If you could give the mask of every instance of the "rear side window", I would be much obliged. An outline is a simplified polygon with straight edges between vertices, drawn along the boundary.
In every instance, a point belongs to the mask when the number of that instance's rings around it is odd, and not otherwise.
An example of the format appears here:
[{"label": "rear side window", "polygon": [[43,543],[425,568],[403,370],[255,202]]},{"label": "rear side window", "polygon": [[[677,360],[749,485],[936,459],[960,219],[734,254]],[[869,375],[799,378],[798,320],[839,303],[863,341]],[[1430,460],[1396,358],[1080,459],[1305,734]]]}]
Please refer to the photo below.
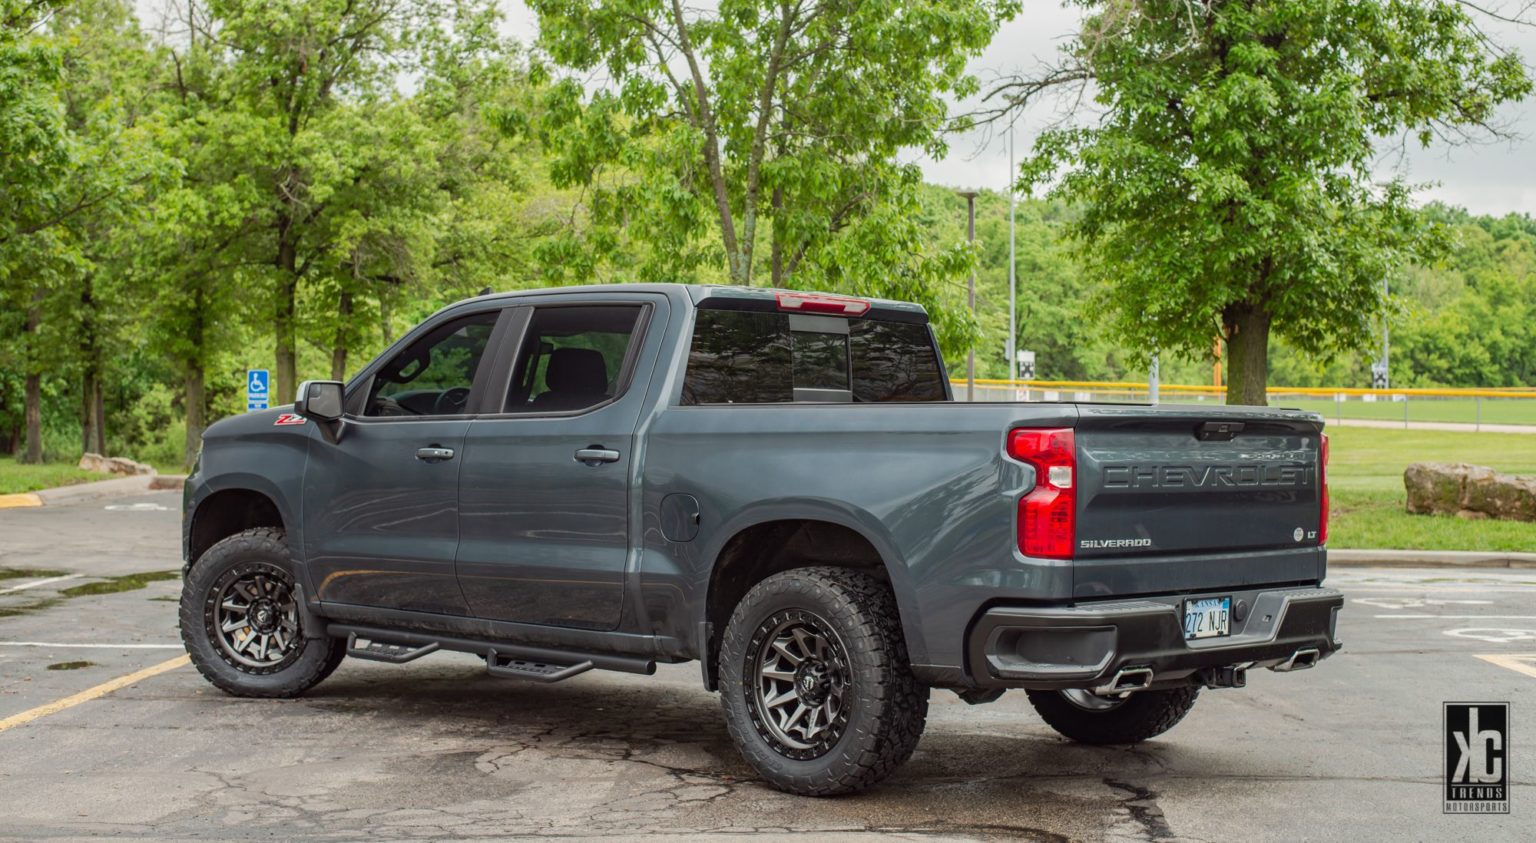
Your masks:
[{"label": "rear side window", "polygon": [[514,367],[513,380],[503,410],[507,413],[577,412],[607,402],[618,394],[625,361],[642,311],[641,306],[623,305],[541,307],[535,310]]},{"label": "rear side window", "polygon": [[918,402],[946,400],[937,354],[925,325],[862,319],[724,310],[699,310],[683,388],[683,404],[715,404],[813,402]]}]

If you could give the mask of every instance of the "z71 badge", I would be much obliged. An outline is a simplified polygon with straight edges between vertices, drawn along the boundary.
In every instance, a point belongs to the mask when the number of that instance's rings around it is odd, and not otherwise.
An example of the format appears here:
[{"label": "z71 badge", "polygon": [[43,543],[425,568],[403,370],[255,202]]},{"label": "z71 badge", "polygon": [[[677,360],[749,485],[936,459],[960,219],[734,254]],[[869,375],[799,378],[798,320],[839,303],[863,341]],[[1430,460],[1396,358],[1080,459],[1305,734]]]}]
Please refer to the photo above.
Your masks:
[{"label": "z71 badge", "polygon": [[274,426],[297,425],[301,425],[305,423],[305,418],[297,414],[281,414],[275,419]]}]

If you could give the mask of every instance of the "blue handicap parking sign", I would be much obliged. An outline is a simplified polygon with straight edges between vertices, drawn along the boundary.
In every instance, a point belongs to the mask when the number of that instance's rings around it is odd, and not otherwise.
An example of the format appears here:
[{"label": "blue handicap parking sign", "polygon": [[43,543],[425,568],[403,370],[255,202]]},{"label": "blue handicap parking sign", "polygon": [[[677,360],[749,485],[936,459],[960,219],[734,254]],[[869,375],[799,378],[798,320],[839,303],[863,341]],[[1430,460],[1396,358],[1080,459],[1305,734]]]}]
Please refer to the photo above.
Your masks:
[{"label": "blue handicap parking sign", "polygon": [[268,370],[262,369],[253,369],[247,371],[247,405],[248,411],[268,410],[270,389],[270,374]]}]

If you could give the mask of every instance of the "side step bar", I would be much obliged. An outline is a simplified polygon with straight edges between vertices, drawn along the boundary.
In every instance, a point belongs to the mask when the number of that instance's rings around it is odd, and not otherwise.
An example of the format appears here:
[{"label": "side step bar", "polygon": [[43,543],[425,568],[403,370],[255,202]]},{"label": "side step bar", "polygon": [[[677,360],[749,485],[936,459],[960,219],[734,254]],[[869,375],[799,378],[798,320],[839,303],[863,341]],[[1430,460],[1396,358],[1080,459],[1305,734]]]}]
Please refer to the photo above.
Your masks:
[{"label": "side step bar", "polygon": [[[348,638],[348,654],[361,658],[394,663],[405,663],[440,649],[474,654],[486,658],[488,673],[499,677],[532,679],[543,682],[561,681],[592,669],[612,670],[647,675],[654,674],[656,667],[655,659],[638,656],[608,653],[593,653],[525,645],[502,641],[480,640],[333,623],[326,628],[328,635]],[[368,642],[363,647],[356,646],[359,639]]]},{"label": "side step bar", "polygon": [[428,643],[417,646],[393,643],[385,640],[374,639],[367,635],[360,636],[364,644],[359,646],[360,635],[356,632],[348,633],[346,652],[349,657],[398,664],[409,662],[438,650],[441,646],[435,642]]},{"label": "side step bar", "polygon": [[574,664],[556,664],[504,656],[495,649],[490,649],[486,655],[488,673],[493,676],[508,678],[521,678],[543,683],[552,683],[567,679],[592,669],[595,665],[589,660],[584,660]]}]

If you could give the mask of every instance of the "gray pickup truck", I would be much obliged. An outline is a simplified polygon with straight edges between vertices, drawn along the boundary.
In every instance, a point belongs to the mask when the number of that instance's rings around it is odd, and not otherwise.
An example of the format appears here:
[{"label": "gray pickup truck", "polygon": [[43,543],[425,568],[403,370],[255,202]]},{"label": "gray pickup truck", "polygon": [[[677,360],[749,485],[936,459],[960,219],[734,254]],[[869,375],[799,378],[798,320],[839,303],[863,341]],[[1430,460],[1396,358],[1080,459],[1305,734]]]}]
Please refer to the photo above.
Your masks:
[{"label": "gray pickup truck", "polygon": [[486,295],[447,307],[410,332],[348,382],[306,381],[294,405],[213,424],[185,492],[182,636],[196,666],[213,685],[238,696],[283,697],[304,693],[348,656],[402,664],[441,649],[481,655],[492,675],[554,683],[595,668],[650,675],[658,662],[699,661],[705,687],[720,691],[729,731],[747,760],[773,786],[809,796],[850,792],[878,782],[912,754],[924,727],[930,687],[950,689],[974,704],[1023,688],[1045,721],[1070,739],[1129,744],[1163,733],[1187,713],[1201,688],[1243,687],[1248,669],[1299,670],[1335,652],[1340,594],[1320,586],[1326,572],[1326,443],[1319,415],[1288,409],[1052,403],[956,403],[924,311],[912,304],[760,289],[673,285],[618,285]]}]

